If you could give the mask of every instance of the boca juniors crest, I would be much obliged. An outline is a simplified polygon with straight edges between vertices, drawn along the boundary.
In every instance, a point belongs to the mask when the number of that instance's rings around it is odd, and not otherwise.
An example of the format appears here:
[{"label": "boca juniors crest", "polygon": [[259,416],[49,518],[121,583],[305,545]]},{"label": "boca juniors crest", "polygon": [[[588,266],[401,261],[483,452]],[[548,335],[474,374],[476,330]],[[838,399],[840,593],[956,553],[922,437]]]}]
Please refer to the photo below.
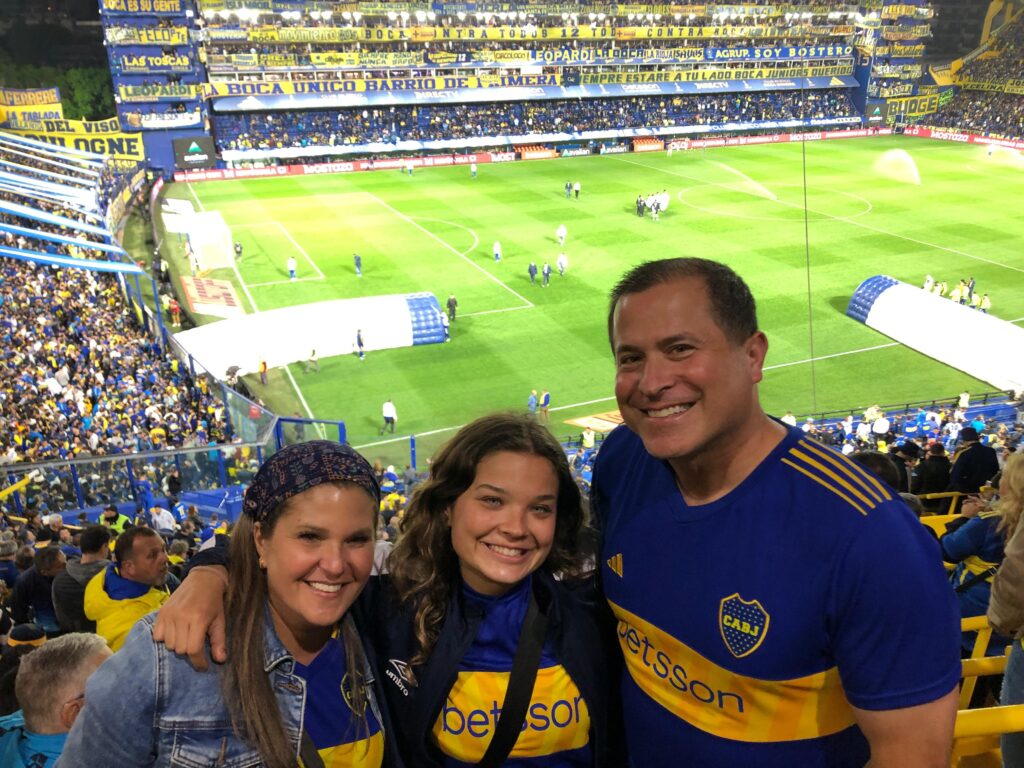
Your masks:
[{"label": "boca juniors crest", "polygon": [[758,600],[749,601],[743,600],[737,592],[721,600],[719,611],[719,628],[725,644],[729,651],[737,658],[742,658],[752,653],[760,646],[769,627],[770,616]]}]

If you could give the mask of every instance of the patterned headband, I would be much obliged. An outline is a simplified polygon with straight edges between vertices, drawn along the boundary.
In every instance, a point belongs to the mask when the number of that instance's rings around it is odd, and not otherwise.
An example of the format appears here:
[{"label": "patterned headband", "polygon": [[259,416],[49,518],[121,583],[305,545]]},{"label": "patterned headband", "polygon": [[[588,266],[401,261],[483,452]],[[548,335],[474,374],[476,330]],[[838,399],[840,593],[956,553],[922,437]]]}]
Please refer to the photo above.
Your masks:
[{"label": "patterned headband", "polygon": [[380,489],[371,465],[358,453],[349,446],[325,440],[316,440],[285,447],[265,461],[245,493],[243,512],[256,522],[264,522],[288,499],[320,484],[338,481],[350,482],[362,487],[379,505]]}]

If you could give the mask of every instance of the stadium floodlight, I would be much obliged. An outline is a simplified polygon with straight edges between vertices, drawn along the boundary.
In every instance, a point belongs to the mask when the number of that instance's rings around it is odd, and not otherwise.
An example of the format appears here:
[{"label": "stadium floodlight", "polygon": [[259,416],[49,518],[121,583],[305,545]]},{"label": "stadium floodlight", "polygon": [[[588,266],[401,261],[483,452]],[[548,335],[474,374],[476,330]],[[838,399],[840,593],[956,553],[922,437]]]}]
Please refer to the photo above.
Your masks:
[{"label": "stadium floodlight", "polygon": [[593,22],[596,18],[596,14],[592,12],[588,14],[588,16],[589,20]]},{"label": "stadium floodlight", "polygon": [[353,17],[353,18],[356,23],[360,22],[362,18],[362,16],[361,12],[357,11],[356,11],[352,13]]},{"label": "stadium floodlight", "polygon": [[399,16],[403,22],[407,22],[409,18],[409,14],[408,12],[403,10],[399,14]]},{"label": "stadium floodlight", "polygon": [[654,19],[654,18],[653,14],[649,13],[646,16],[646,20],[651,23]]},{"label": "stadium floodlight", "polygon": [[679,13],[675,13],[674,15],[674,19],[675,21],[679,21],[681,17],[681,14]]},{"label": "stadium floodlight", "polygon": [[523,11],[520,11],[518,15],[520,20],[524,22],[527,17],[527,14]]},{"label": "stadium floodlight", "polygon": [[564,21],[568,21],[569,15],[567,12],[563,12],[561,15],[562,20]]},{"label": "stadium floodlight", "polygon": [[387,13],[387,17],[389,21],[395,21],[397,17],[397,14],[393,11],[388,11]]},{"label": "stadium floodlight", "polygon": [[342,14],[343,19],[346,21],[351,21],[352,19],[352,13],[348,11],[344,11]]},{"label": "stadium floodlight", "polygon": [[415,13],[416,21],[423,23],[426,19],[426,13],[422,10],[417,10]]},{"label": "stadium floodlight", "polygon": [[693,21],[691,20],[695,20],[696,16],[696,14],[694,13],[690,13],[688,16],[688,20]]},{"label": "stadium floodlight", "polygon": [[606,15],[602,12],[603,13],[598,13],[597,16],[599,21],[603,21],[606,17]]},{"label": "stadium floodlight", "polygon": [[427,12],[427,18],[431,21],[435,21],[436,19],[436,13],[432,10]]},{"label": "stadium floodlight", "polygon": [[466,16],[465,12],[461,11],[459,11],[456,15],[457,17],[460,22],[465,20]]},{"label": "stadium floodlight", "polygon": [[333,12],[330,10],[325,10],[321,12],[321,17],[325,20],[329,20],[333,17]]}]

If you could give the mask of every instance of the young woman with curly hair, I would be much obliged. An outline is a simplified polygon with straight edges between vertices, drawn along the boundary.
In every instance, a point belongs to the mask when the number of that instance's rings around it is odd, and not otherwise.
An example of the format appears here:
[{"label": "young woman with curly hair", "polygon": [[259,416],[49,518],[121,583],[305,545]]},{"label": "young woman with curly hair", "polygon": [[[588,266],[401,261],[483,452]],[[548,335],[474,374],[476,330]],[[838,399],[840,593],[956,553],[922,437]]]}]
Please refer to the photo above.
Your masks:
[{"label": "young woman with curly hair", "polygon": [[[360,625],[368,627],[368,644],[384,693],[401,757],[406,766],[516,765],[521,766],[603,766],[620,764],[621,740],[612,692],[619,657],[612,630],[594,586],[590,535],[580,491],[573,480],[564,449],[542,425],[525,415],[497,414],[481,418],[461,429],[434,459],[429,479],[418,486],[403,519],[403,536],[389,557],[390,575],[372,580],[354,608]],[[223,577],[198,571],[185,581],[179,599],[164,606],[160,620],[183,630],[165,633],[179,653],[193,650],[186,638],[206,629],[217,613]],[[214,553],[199,562],[224,563]]]}]

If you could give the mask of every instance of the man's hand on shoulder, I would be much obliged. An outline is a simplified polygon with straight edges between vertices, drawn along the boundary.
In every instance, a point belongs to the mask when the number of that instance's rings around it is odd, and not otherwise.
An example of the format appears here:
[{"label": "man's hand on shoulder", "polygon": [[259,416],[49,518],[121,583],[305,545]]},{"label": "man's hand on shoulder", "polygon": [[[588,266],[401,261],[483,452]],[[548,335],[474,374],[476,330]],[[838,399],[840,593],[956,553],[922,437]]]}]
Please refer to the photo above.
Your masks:
[{"label": "man's hand on shoulder", "polygon": [[223,599],[227,589],[227,571],[222,565],[193,567],[187,577],[160,609],[153,630],[154,641],[162,642],[174,653],[187,655],[195,668],[201,671],[206,670],[208,665],[205,651],[207,636],[210,644],[210,656],[215,663],[224,663],[227,658]]}]

